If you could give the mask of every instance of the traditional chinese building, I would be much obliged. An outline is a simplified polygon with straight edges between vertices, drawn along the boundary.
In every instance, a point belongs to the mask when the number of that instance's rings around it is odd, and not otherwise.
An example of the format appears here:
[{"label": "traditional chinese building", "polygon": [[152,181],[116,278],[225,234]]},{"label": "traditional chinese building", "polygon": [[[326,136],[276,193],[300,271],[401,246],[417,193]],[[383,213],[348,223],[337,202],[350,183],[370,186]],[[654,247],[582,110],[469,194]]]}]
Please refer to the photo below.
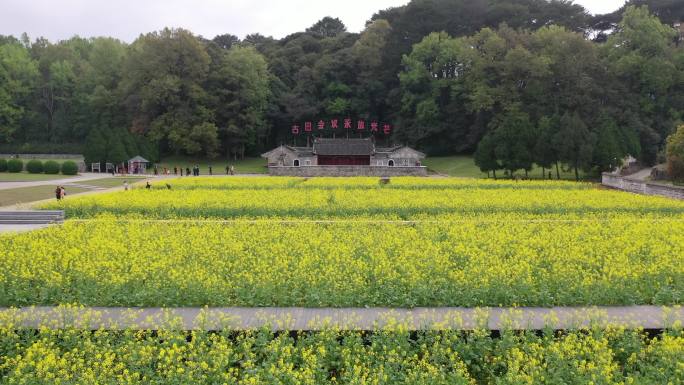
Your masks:
[{"label": "traditional chinese building", "polygon": [[418,176],[427,175],[427,169],[421,165],[421,161],[426,155],[407,146],[376,147],[374,142],[371,138],[361,139],[350,139],[316,138],[311,147],[299,147],[283,145],[261,155],[268,160],[269,173],[273,175],[318,176],[387,176],[413,175]]}]

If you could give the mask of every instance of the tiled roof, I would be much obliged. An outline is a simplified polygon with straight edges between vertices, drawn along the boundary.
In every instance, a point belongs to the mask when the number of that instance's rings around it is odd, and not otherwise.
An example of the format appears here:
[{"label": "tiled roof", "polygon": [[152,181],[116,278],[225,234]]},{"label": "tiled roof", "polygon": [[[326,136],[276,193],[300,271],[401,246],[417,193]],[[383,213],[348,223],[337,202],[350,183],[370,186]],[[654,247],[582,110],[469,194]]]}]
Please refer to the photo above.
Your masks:
[{"label": "tiled roof", "polygon": [[374,152],[374,144],[370,138],[364,139],[342,139],[322,138],[318,138],[314,142],[313,149],[314,154],[321,155],[372,155]]}]

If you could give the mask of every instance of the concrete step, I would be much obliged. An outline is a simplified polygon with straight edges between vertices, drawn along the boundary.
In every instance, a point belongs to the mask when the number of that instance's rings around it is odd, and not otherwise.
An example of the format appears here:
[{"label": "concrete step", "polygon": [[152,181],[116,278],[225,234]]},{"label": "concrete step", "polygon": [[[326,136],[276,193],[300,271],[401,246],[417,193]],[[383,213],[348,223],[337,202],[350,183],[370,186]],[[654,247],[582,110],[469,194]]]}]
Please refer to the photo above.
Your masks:
[{"label": "concrete step", "polygon": [[44,224],[63,223],[64,219],[64,212],[59,210],[33,210],[31,211],[0,211],[0,224],[10,224],[14,225],[17,224]]},{"label": "concrete step", "polygon": [[23,217],[19,215],[14,215],[16,216],[0,216],[0,221],[8,221],[25,219],[29,219],[35,221],[57,221],[62,219],[62,217],[52,216],[49,215],[43,216],[34,215]]},{"label": "concrete step", "polygon": [[0,211],[0,216],[5,215],[20,215],[24,216],[33,215],[64,215],[64,212],[60,210],[33,210],[31,211],[28,210],[24,211]]},{"label": "concrete step", "polygon": [[30,224],[52,224],[59,223],[59,222],[54,221],[36,220],[26,219],[20,220],[22,219],[12,220],[4,220],[0,219],[0,225],[9,225]]}]

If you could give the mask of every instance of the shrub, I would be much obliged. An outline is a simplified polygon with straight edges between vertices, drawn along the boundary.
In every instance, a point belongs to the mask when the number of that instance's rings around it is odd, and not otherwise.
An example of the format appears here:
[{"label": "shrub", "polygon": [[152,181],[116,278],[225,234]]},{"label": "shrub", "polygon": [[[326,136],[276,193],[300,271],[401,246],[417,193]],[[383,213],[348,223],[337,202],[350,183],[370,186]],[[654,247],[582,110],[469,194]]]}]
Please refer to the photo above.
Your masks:
[{"label": "shrub", "polygon": [[7,160],[5,159],[0,159],[0,172],[4,172],[7,171]]},{"label": "shrub", "polygon": [[78,173],[78,167],[76,163],[72,161],[64,161],[61,166],[61,170],[62,174],[67,175],[77,175]]},{"label": "shrub", "polygon": [[684,125],[680,125],[675,132],[667,138],[666,152],[667,154],[667,163],[668,173],[671,178],[677,180],[684,180]]},{"label": "shrub", "polygon": [[43,171],[43,164],[40,160],[34,159],[32,159],[27,163],[26,168],[29,173],[35,174],[42,173]]},{"label": "shrub", "polygon": [[7,163],[7,167],[9,172],[14,173],[18,173],[22,171],[23,169],[23,161],[22,161],[18,159],[10,159]]},{"label": "shrub", "polygon": [[47,174],[59,174],[60,170],[60,165],[58,162],[51,160],[44,162],[43,169],[46,175]]}]

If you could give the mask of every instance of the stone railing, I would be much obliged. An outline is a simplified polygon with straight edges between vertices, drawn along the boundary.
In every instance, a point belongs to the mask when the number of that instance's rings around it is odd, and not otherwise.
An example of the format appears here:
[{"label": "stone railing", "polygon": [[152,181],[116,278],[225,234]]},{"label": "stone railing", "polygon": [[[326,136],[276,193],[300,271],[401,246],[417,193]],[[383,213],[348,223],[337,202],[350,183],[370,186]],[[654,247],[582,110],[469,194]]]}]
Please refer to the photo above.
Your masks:
[{"label": "stone railing", "polygon": [[376,176],[381,177],[404,176],[427,176],[427,168],[423,166],[396,166],[392,167],[386,166],[337,165],[335,166],[325,166],[317,165],[315,166],[302,166],[298,167],[290,166],[283,166],[269,167],[269,174],[279,176],[298,176],[305,177],[328,176]]},{"label": "stone railing", "polygon": [[610,173],[602,173],[602,184],[605,186],[631,192],[641,194],[661,196],[678,199],[684,199],[684,187],[682,187],[651,182],[645,182],[640,180],[636,180]]}]

